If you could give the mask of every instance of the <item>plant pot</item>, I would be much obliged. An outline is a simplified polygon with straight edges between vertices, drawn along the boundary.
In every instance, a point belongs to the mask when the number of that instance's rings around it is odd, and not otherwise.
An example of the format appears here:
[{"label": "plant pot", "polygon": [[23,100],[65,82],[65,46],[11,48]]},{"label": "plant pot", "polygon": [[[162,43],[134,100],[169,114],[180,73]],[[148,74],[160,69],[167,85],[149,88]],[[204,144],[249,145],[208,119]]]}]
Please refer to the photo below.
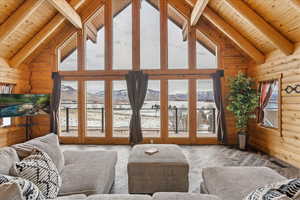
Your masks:
[{"label": "plant pot", "polygon": [[248,137],[246,132],[239,132],[238,135],[238,148],[241,150],[246,150],[247,148],[247,143]]}]

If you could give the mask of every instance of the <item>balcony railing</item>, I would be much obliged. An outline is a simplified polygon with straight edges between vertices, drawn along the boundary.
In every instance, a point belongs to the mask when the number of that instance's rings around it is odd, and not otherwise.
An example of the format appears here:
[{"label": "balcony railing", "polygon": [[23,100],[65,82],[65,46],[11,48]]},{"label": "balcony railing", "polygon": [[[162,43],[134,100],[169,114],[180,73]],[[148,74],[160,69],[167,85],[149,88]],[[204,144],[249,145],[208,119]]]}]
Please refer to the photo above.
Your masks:
[{"label": "balcony railing", "polygon": [[[188,108],[179,108],[175,106],[169,106],[169,131],[177,134],[181,132],[188,132]],[[216,125],[216,108],[197,108],[197,133],[215,133]],[[105,121],[105,110],[102,106],[101,108],[86,108],[87,113],[92,113],[97,114],[99,120],[92,120],[98,123],[95,125],[86,127],[89,129],[97,130],[100,133],[104,133]],[[64,103],[60,111],[65,114],[65,122],[62,127],[64,132],[69,132],[76,128],[74,124],[70,124],[70,119],[73,113],[77,112],[77,108],[67,107]],[[154,106],[151,108],[145,108],[141,109],[141,117],[150,116],[156,120],[160,120],[160,106]],[[114,115],[128,115],[128,122],[131,115],[131,108],[113,108]],[[124,132],[129,127],[113,127],[117,131]],[[151,127],[149,131],[153,131],[159,132],[161,128],[157,128]],[[147,129],[142,127],[143,131],[147,131]]]}]

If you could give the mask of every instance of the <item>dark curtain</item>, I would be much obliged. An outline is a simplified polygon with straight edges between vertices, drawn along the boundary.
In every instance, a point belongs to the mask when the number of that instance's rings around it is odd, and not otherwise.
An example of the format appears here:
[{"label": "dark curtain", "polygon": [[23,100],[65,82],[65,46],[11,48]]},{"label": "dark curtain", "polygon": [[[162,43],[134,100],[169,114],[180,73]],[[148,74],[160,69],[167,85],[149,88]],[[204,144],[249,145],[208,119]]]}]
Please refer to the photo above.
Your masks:
[{"label": "dark curtain", "polygon": [[140,111],[143,105],[145,98],[147,90],[148,84],[148,75],[143,73],[142,71],[128,71],[130,72],[126,75],[126,79],[128,95],[130,103],[132,110],[132,114],[129,127],[130,131],[130,136],[129,140],[131,145],[134,145],[139,143],[143,141],[143,137],[141,127],[141,122]]},{"label": "dark curtain", "polygon": [[59,108],[61,96],[61,78],[58,72],[53,72],[52,75],[53,82],[53,86],[51,98],[50,109],[50,131],[56,134],[58,134],[59,115]]},{"label": "dark curtain", "polygon": [[217,111],[217,129],[216,129],[218,140],[223,144],[227,144],[227,135],[225,118],[225,114],[223,104],[222,96],[221,79],[224,75],[224,71],[218,71],[212,75],[213,81],[214,96],[214,100],[216,105]]},{"label": "dark curtain", "polygon": [[264,115],[264,109],[267,105],[271,96],[276,83],[276,81],[269,81],[267,82],[260,82],[259,90],[260,92],[260,96],[258,112],[257,121],[259,123],[263,123]]}]

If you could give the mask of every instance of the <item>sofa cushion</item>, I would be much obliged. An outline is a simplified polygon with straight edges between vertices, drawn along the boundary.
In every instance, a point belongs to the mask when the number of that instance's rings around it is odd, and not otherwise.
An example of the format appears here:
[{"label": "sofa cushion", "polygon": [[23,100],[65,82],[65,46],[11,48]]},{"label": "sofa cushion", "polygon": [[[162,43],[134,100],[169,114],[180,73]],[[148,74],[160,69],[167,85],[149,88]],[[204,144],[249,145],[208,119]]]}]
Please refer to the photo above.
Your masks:
[{"label": "sofa cushion", "polygon": [[64,166],[64,157],[62,152],[60,148],[58,136],[52,133],[47,135],[30,140],[24,143],[17,144],[12,146],[17,152],[20,158],[24,158],[30,155],[33,150],[34,149],[38,149],[38,150],[46,152],[50,157],[53,161],[59,171],[60,172],[61,172]]},{"label": "sofa cushion", "polygon": [[121,194],[105,194],[101,195],[94,195],[90,196],[85,200],[152,200],[152,198],[150,196],[146,195],[137,195]]},{"label": "sofa cushion", "polygon": [[271,187],[267,187],[267,186],[265,187],[260,187],[256,189],[256,190],[252,192],[248,195],[242,200],[263,200],[267,199],[274,200],[292,200],[292,199],[276,190]]},{"label": "sofa cushion", "polygon": [[211,195],[202,194],[194,193],[181,193],[173,192],[175,193],[162,192],[158,192],[160,193],[155,193],[153,196],[153,200],[220,200],[217,196]]},{"label": "sofa cushion", "polygon": [[112,151],[64,151],[65,161],[65,166],[61,174],[63,183],[60,192],[59,190],[59,195],[82,194],[90,195],[93,194],[102,194],[109,193],[111,188],[114,181],[115,173],[115,167],[117,160],[117,153]]},{"label": "sofa cushion", "polygon": [[45,199],[42,193],[36,185],[29,181],[28,180],[17,177],[8,176],[4,175],[0,175],[0,195],[1,199],[10,200],[45,200]]},{"label": "sofa cushion", "polygon": [[286,178],[282,176],[273,170],[269,168],[265,167],[212,167],[208,168],[203,168],[202,173],[205,190],[210,194],[216,195],[224,200],[240,200],[258,187],[273,183],[286,180]]},{"label": "sofa cushion", "polygon": [[40,190],[46,198],[56,198],[60,187],[61,187],[61,178],[59,173],[56,167],[50,157],[44,152],[37,151],[32,153],[32,154],[21,161],[16,163],[12,170],[12,174],[23,178],[29,180],[35,184]]},{"label": "sofa cushion", "polygon": [[20,161],[16,152],[13,148],[9,147],[2,147],[4,148],[0,148],[0,174],[9,175],[10,170],[12,166],[13,166],[15,162],[19,162]]}]

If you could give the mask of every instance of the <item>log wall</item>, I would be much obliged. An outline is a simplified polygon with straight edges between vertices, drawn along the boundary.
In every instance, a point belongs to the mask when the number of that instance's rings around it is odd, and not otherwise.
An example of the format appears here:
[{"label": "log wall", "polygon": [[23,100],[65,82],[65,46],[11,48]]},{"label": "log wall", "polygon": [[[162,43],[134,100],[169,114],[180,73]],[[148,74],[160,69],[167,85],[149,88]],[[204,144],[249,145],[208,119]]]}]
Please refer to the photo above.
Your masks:
[{"label": "log wall", "polygon": [[289,85],[295,86],[295,85],[300,83],[300,44],[297,43],[295,53],[289,56],[285,56],[276,51],[267,56],[266,64],[249,66],[248,75],[259,80],[260,79],[264,79],[268,77],[276,76],[282,74],[281,98],[282,102],[281,113],[281,124],[282,130],[281,131],[261,127],[254,122],[250,123],[250,131],[251,135],[250,142],[254,147],[300,168],[300,103],[300,94],[294,93],[288,94],[283,90]]}]

